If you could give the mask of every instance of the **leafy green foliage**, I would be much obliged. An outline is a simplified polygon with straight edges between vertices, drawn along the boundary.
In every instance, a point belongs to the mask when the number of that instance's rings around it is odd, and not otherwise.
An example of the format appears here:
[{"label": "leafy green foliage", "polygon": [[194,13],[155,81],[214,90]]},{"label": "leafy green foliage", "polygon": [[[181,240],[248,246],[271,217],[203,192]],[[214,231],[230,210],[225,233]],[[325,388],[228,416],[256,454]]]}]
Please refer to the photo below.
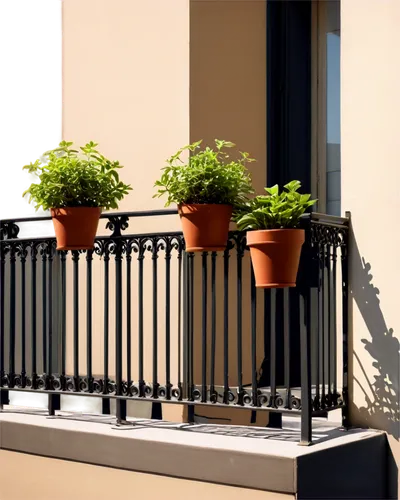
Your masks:
[{"label": "leafy green foliage", "polygon": [[84,147],[80,147],[80,151],[72,149],[73,143],[62,141],[57,148],[46,152],[41,159],[22,167],[38,177],[40,183],[33,183],[22,195],[29,195],[29,201],[35,203],[36,210],[42,206],[46,211],[51,208],[74,207],[100,207],[106,209],[117,209],[119,201],[132,189],[130,185],[124,184],[119,178],[118,169],[122,168],[118,161],[111,161],[104,157],[96,148],[97,144],[93,142],[87,143]]},{"label": "leafy green foliage", "polygon": [[301,215],[310,207],[314,205],[317,200],[310,200],[311,195],[297,193],[302,184],[298,181],[294,180],[284,186],[284,190],[280,193],[278,185],[268,188],[264,188],[267,194],[258,196],[248,202],[240,211],[235,218],[239,230],[258,230],[269,229],[294,228],[298,225]]},{"label": "leafy green foliage", "polygon": [[[250,175],[247,170],[246,164],[256,160],[249,157],[249,153],[241,152],[239,159],[233,159],[226,150],[235,147],[233,143],[221,140],[215,140],[216,148],[205,147],[201,149],[201,141],[185,146],[167,160],[167,165],[164,169],[160,180],[155,183],[155,187],[159,188],[157,193],[152,197],[159,197],[167,193],[166,207],[172,203],[181,204],[225,204],[237,207],[248,201],[246,195],[253,192]],[[189,158],[186,163],[180,158],[184,151],[189,151]]]}]

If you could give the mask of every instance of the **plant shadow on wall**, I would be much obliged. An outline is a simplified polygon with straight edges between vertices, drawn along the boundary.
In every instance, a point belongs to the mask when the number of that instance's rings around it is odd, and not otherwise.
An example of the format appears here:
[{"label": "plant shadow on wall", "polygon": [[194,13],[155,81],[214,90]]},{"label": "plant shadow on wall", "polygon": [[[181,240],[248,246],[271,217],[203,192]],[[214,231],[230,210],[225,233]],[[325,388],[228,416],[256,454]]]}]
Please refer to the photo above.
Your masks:
[{"label": "plant shadow on wall", "polygon": [[[351,244],[351,257],[350,261],[352,266],[351,295],[354,300],[367,327],[371,337],[367,339],[360,339],[371,359],[371,365],[366,366],[365,361],[361,359],[353,345],[353,363],[358,364],[364,379],[357,378],[354,374],[358,367],[354,366],[353,375],[350,379],[350,392],[359,391],[355,385],[365,394],[365,406],[352,407],[351,412],[357,416],[357,422],[369,427],[382,429],[395,439],[399,440],[400,415],[399,400],[399,363],[400,345],[393,329],[388,326],[382,312],[380,300],[380,290],[375,286],[372,265],[361,257],[354,235]],[[392,487],[397,489],[397,468],[392,457],[388,465],[391,470]],[[373,370],[369,370],[372,365]]]}]

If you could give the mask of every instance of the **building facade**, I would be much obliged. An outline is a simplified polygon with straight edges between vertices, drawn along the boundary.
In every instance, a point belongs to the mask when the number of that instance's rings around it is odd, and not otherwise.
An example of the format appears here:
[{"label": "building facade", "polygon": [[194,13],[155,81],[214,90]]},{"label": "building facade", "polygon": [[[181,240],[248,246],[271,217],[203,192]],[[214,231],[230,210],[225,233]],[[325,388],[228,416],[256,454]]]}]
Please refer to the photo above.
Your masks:
[{"label": "building facade", "polygon": [[[269,1],[263,0],[11,0],[1,4],[0,56],[5,78],[0,82],[1,128],[5,141],[0,206],[1,220],[35,215],[20,195],[30,181],[19,169],[64,138],[82,144],[95,139],[104,153],[124,164],[123,177],[134,189],[120,205],[119,212],[163,210],[163,200],[153,198],[154,184],[167,157],[184,145],[202,138],[207,145],[217,138],[231,140],[258,160],[250,166],[256,192],[260,193],[264,186],[297,178],[318,200],[317,212],[350,219],[348,239],[348,300],[337,302],[335,330],[341,331],[334,362],[340,369],[339,385],[346,388],[346,425],[385,432],[388,441],[363,449],[358,442],[348,456],[369,455],[370,462],[354,462],[353,477],[376,476],[383,498],[397,498],[400,455],[399,383],[400,373],[396,256],[400,241],[397,218],[399,212],[397,119],[400,112],[399,84],[400,4],[397,0]],[[285,456],[296,461],[296,481],[291,470],[267,460],[241,461],[234,445],[231,458],[203,454],[182,458],[179,446],[159,454],[168,463],[168,453],[175,453],[183,474],[151,463],[158,448],[143,450],[144,468],[126,462],[95,460],[95,454],[130,455],[111,438],[104,448],[90,444],[90,426],[84,431],[92,450],[86,457],[73,450],[60,455],[51,446],[51,431],[43,428],[40,439],[49,443],[48,453],[39,446],[28,450],[14,441],[2,445],[1,475],[5,498],[22,498],[28,487],[34,498],[54,498],[55,484],[47,488],[29,479],[16,486],[9,468],[18,450],[44,456],[20,455],[29,470],[51,467],[57,476],[61,468],[79,479],[58,497],[69,498],[81,490],[87,498],[108,496],[106,476],[123,490],[148,488],[141,472],[152,474],[153,496],[174,497],[209,495],[213,498],[246,494],[254,498],[300,497],[310,476],[319,499],[331,492],[320,486],[298,454]],[[92,320],[91,368],[94,374],[104,372],[103,316],[104,286],[103,261],[93,261]],[[205,421],[263,426],[275,420],[274,412],[203,407],[196,412]],[[74,372],[74,263],[66,260],[66,373]],[[180,231],[178,216],[159,216],[130,219],[136,234]],[[145,328],[154,325],[154,282],[150,282],[153,262],[144,263],[143,309]],[[158,332],[165,329],[164,259],[158,259]],[[161,404],[164,420],[183,422],[193,419],[189,406]],[[100,399],[76,397],[61,409],[94,412],[104,410]],[[21,224],[19,238],[53,234],[48,222],[25,223]],[[178,311],[178,261],[171,259],[171,305]],[[244,277],[243,322],[251,323],[250,274]],[[172,378],[185,368],[185,350],[171,350]],[[161,409],[140,401],[131,408],[134,415],[148,419]],[[85,311],[88,286],[84,276],[86,263],[80,261],[79,305]],[[154,373],[152,342],[144,338],[145,372]],[[223,341],[217,345],[216,377],[223,386]],[[30,406],[32,395],[10,390],[11,403]],[[235,480],[235,468],[211,472],[236,458],[246,479]],[[183,466],[185,460],[199,467],[208,460],[210,471],[192,475]],[[114,348],[116,336],[110,328],[110,375],[117,371]],[[252,476],[252,470],[262,467],[269,476],[288,475],[281,482]],[[85,373],[88,348],[81,339],[78,371]],[[86,338],[88,313],[82,313],[77,322],[81,338]],[[191,313],[196,325],[201,323],[201,291]],[[61,356],[56,333],[49,349],[57,364]],[[229,298],[229,322],[236,322],[235,291]],[[182,318],[174,311],[169,319],[172,332],[178,332]],[[236,363],[235,330],[230,339],[229,365]],[[265,346],[257,344],[257,370],[266,361]],[[201,359],[202,343],[201,332],[193,338],[195,356]],[[11,434],[19,432],[18,419],[6,414]],[[301,342],[292,344],[291,361],[301,356]],[[339,345],[348,333],[348,365]],[[191,376],[195,385],[201,385],[200,361]],[[192,270],[200,290],[202,268],[200,262]],[[264,317],[259,306],[253,323],[261,330]],[[250,360],[243,362],[243,374],[251,380],[252,366]],[[85,474],[102,484],[101,488],[85,486]],[[348,312],[348,331],[341,330],[343,308]],[[223,270],[217,276],[222,312]],[[170,363],[161,356],[156,364],[162,373]],[[285,454],[279,440],[269,456]],[[17,332],[21,329],[22,306],[16,308]],[[243,338],[251,340],[251,328],[243,327]],[[109,279],[114,282],[117,270],[111,263]],[[47,407],[47,394],[41,394],[38,404]],[[38,362],[46,364],[42,353],[45,340],[39,349]],[[129,302],[123,297],[124,322]],[[114,324],[116,311],[110,308],[110,323]],[[7,288],[4,311],[10,310]],[[26,326],[31,321],[27,298]],[[119,301],[111,289],[110,304]],[[109,469],[103,474],[103,465],[131,471]],[[43,291],[38,290],[38,302],[45,300]],[[217,329],[225,330],[221,314]],[[309,356],[320,356],[313,345]],[[13,276],[5,269],[5,284]],[[304,375],[295,366],[293,377]],[[230,274],[236,272],[237,264],[231,264]],[[135,344],[139,334],[135,329],[132,339]],[[335,441],[333,454],[342,446]],[[338,297],[342,277],[338,273]],[[375,446],[380,460],[374,462]],[[318,376],[311,367],[311,378]],[[234,375],[231,384],[239,384]]]}]

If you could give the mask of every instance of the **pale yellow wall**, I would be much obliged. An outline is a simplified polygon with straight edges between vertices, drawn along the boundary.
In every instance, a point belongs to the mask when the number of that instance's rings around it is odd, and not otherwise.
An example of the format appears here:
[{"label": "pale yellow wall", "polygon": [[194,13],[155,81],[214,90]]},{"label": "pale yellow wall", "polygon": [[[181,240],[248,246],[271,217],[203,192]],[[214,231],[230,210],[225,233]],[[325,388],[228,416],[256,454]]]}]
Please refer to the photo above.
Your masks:
[{"label": "pale yellow wall", "polygon": [[[231,0],[220,1],[210,0],[190,0],[190,141],[203,139],[205,144],[212,145],[215,138],[225,139],[236,143],[240,150],[249,152],[257,161],[249,165],[254,187],[261,193],[266,181],[266,2],[257,0],[242,2]],[[229,329],[229,381],[232,386],[237,385],[236,280],[236,258],[233,251],[230,264],[229,303],[230,318]],[[250,298],[250,260],[246,257],[243,262],[243,377],[245,384],[251,383]],[[217,305],[219,313],[217,319],[216,366],[216,383],[223,385],[223,298],[224,294],[222,262],[221,258],[217,274]],[[201,353],[201,258],[195,260],[196,299],[195,314],[195,352]],[[250,423],[251,412],[238,412],[231,410],[203,407],[196,410],[197,414],[231,419],[231,423]],[[262,335],[258,335],[257,364],[261,366],[264,350]],[[195,362],[195,383],[201,384],[201,361],[200,354]],[[262,329],[262,308],[258,307],[258,332]],[[258,425],[266,422],[267,415],[264,411],[258,418]],[[211,321],[209,317],[208,339],[211,346]],[[258,295],[261,303],[263,297],[261,291]]]},{"label": "pale yellow wall", "polygon": [[[207,144],[215,138],[231,140],[258,160],[251,165],[254,183],[259,192],[265,184],[266,168],[266,6],[264,0],[237,1],[159,0],[63,0],[63,138],[80,142],[92,139],[100,143],[102,152],[120,161],[126,167],[120,172],[123,179],[132,183],[134,190],[120,205],[121,210],[139,210],[161,208],[165,200],[152,199],[154,181],[158,178],[165,159],[188,142],[203,138]],[[93,268],[94,290],[94,326],[93,357],[95,373],[102,373],[103,345],[103,263],[97,263]],[[150,258],[145,267],[145,375],[151,380],[152,293],[151,263]],[[134,233],[180,229],[179,218],[131,219],[130,230]],[[164,260],[161,254],[159,260],[159,366],[162,383],[164,372]],[[114,271],[110,262],[110,376],[114,370]],[[81,372],[85,375],[85,306],[86,284],[82,278],[80,325]],[[137,275],[134,270],[132,297],[133,316],[132,351],[133,361],[137,356]],[[248,261],[244,265],[244,332],[249,333],[249,287],[250,265]],[[177,317],[173,309],[172,316],[172,375],[176,373]],[[246,382],[250,380],[250,342],[244,340],[244,371]],[[68,314],[68,369],[72,370],[72,314]],[[176,307],[176,259],[172,259],[172,305]],[[235,330],[231,328],[231,367],[235,366]],[[72,297],[72,269],[69,265],[68,272],[69,301]],[[249,422],[249,412],[240,412],[234,419]],[[230,310],[235,311],[235,290],[232,288]],[[217,358],[221,359],[222,343],[217,343]],[[236,374],[232,369],[230,383],[236,384]],[[262,361],[263,346],[259,346],[259,362]],[[217,370],[218,382],[222,382],[221,371]],[[81,262],[81,272],[85,274],[85,262]],[[133,377],[137,380],[137,371],[134,367]],[[232,279],[235,272],[232,258]],[[126,311],[124,301],[124,325]]]},{"label": "pale yellow wall", "polygon": [[400,55],[400,2],[396,0],[342,0],[341,10],[342,76],[342,205],[344,210],[350,210],[352,215],[353,236],[351,240],[350,277],[352,322],[351,337],[351,423],[383,429],[388,432],[393,453],[400,465],[399,424],[399,341],[400,324],[398,284],[400,280],[399,260],[400,236],[399,218],[400,208],[399,184],[400,180],[399,118],[400,114]]},{"label": "pale yellow wall", "polygon": [[[120,172],[126,182],[130,182],[135,190],[120,204],[120,210],[142,210],[163,207],[163,200],[151,199],[154,192],[153,185],[166,158],[189,140],[189,0],[149,0],[143,1],[121,0],[63,0],[63,137],[80,142],[92,139],[99,142],[103,153],[119,160],[126,168]],[[149,227],[149,222],[135,221],[139,231]]]},{"label": "pale yellow wall", "polygon": [[[279,500],[294,499],[293,495],[259,491],[187,480],[178,479],[96,466],[5,451],[0,451],[0,468],[1,500],[8,500],[107,500],[111,498],[138,499],[183,500],[190,498],[194,500],[201,500],[205,498],[219,500],[240,500],[244,498],[251,500]],[[15,481],[17,471],[23,471],[24,481]]]},{"label": "pale yellow wall", "polygon": [[190,136],[192,141],[202,139],[209,144],[217,137],[235,142],[242,151],[248,151],[257,162],[249,165],[255,187],[259,192],[265,186],[266,178],[266,0],[252,0],[242,1],[230,0],[190,0],[190,34],[191,38],[190,51]]},{"label": "pale yellow wall", "polygon": [[[163,208],[164,200],[152,199],[154,192],[153,185],[164,165],[164,160],[178,148],[189,141],[189,0],[147,0],[143,2],[128,0],[63,0],[63,138],[81,143],[91,139],[99,143],[101,151],[110,158],[118,159],[125,168],[120,172],[123,180],[132,184],[133,190],[120,205],[119,210],[127,211]],[[95,374],[103,374],[103,264],[96,259],[93,270],[93,370]],[[151,278],[151,260],[146,258],[144,286],[146,376],[151,377],[151,329],[152,325]],[[131,233],[174,230],[179,228],[179,218],[175,216],[152,219],[132,219],[129,229]],[[85,261],[79,266],[82,274],[80,293],[80,371],[83,376],[86,372]],[[110,261],[110,376],[113,377],[115,356],[114,265]],[[68,265],[67,368],[70,374],[72,369],[72,267]],[[137,281],[133,277],[132,298],[132,357],[137,360]],[[160,297],[160,350],[163,346],[164,293]],[[176,291],[176,258],[171,263],[171,288]],[[164,290],[164,260],[160,254],[160,290]],[[177,315],[172,313],[172,341],[176,346],[175,338]],[[125,322],[126,303],[124,298],[124,346],[126,342]],[[134,259],[133,272],[137,277],[136,259]],[[138,380],[137,370],[134,366],[133,379]],[[164,370],[163,357],[160,353],[161,364],[160,369]],[[177,305],[173,291],[172,306]]]}]

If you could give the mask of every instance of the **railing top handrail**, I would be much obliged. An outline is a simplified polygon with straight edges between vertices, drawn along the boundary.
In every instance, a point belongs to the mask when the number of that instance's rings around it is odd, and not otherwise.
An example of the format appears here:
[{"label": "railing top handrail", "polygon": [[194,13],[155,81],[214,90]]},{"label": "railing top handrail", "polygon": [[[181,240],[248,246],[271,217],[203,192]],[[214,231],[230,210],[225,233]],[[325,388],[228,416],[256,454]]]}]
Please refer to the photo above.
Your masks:
[{"label": "railing top handrail", "polygon": [[[178,209],[160,209],[158,210],[132,211],[128,212],[106,212],[102,213],[100,218],[121,217],[127,217],[131,218],[140,217],[161,216],[168,215],[178,215]],[[36,222],[41,221],[49,221],[53,217],[45,215],[47,216],[26,217],[16,218],[0,219],[0,224],[7,223]]]},{"label": "railing top handrail", "polygon": [[323,223],[325,222],[331,224],[339,225],[344,226],[348,226],[350,222],[350,218],[349,217],[345,217],[335,216],[327,214],[316,212],[312,212],[307,214],[306,214],[302,217],[309,217],[311,221],[319,222]]},{"label": "railing top handrail", "polygon": [[[144,217],[164,216],[169,215],[178,215],[178,209],[159,209],[157,210],[131,211],[121,212],[105,212],[101,214],[101,219],[109,219],[115,217],[137,218]],[[315,212],[314,212],[304,214],[301,218],[303,220],[309,220],[312,222],[343,227],[349,227],[349,217],[341,217]],[[27,222],[51,221],[51,216],[38,216],[36,217],[29,217],[0,219],[0,225],[11,223],[15,224]]]}]

